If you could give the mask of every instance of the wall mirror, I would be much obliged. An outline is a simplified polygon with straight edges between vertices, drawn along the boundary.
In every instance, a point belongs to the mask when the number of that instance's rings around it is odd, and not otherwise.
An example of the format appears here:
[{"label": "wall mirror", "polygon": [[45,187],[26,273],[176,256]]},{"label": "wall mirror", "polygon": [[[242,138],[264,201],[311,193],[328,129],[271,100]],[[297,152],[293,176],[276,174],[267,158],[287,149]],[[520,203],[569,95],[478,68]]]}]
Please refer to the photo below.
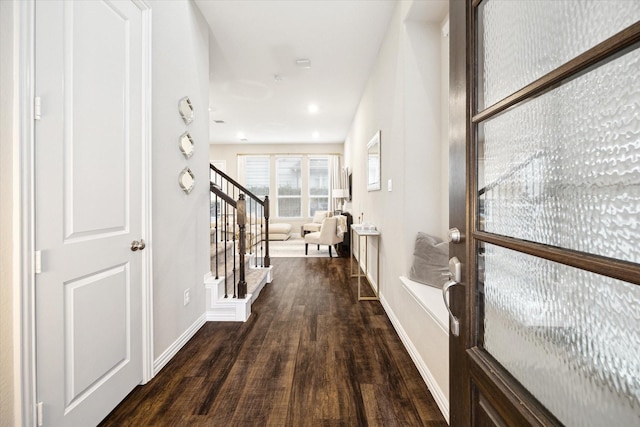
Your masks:
[{"label": "wall mirror", "polygon": [[179,175],[179,184],[183,191],[188,194],[191,192],[194,187],[195,181],[195,177],[192,171],[186,166]]},{"label": "wall mirror", "polygon": [[193,155],[194,149],[194,145],[193,140],[189,132],[184,132],[179,138],[179,146],[180,150],[184,156],[188,159]]},{"label": "wall mirror", "polygon": [[179,102],[179,112],[185,124],[190,124],[193,120],[194,115],[194,111],[193,106],[189,98],[190,97],[182,97]]},{"label": "wall mirror", "polygon": [[370,191],[381,190],[381,131],[378,131],[367,145],[367,190]]}]

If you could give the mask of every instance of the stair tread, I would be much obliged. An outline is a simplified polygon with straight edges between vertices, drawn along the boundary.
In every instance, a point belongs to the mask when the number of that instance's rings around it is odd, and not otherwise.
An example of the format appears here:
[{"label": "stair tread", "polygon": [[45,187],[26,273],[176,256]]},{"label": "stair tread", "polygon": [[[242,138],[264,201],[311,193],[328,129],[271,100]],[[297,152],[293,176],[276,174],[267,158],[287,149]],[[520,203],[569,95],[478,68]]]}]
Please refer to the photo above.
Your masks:
[{"label": "stair tread", "polygon": [[215,257],[216,254],[222,254],[227,251],[231,251],[233,247],[233,242],[231,241],[220,241],[216,243],[215,242],[210,244],[210,248],[211,258]]},{"label": "stair tread", "polygon": [[[270,270],[266,268],[246,268],[245,273],[245,280],[247,283],[247,292],[248,294],[252,293],[260,286],[267,276]],[[233,288],[231,287],[239,281],[239,273],[237,270],[234,279],[234,273],[231,268],[226,276],[228,289],[227,288],[228,293],[233,293]]]}]

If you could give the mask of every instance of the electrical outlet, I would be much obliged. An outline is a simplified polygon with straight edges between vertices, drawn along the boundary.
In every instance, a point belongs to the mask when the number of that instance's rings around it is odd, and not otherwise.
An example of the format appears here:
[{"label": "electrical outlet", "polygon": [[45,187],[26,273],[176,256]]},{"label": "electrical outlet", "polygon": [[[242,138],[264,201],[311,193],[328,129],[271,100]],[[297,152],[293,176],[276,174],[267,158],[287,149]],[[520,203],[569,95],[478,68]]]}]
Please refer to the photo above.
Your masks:
[{"label": "electrical outlet", "polygon": [[190,302],[190,288],[188,288],[184,290],[184,306],[188,305]]}]

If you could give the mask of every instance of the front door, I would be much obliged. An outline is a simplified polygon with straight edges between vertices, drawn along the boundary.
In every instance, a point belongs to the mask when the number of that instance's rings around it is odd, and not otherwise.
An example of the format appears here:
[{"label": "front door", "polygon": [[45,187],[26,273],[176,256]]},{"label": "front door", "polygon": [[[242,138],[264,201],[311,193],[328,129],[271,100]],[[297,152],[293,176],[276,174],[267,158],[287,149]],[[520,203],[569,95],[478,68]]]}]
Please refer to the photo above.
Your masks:
[{"label": "front door", "polygon": [[36,249],[40,254],[41,273],[36,273],[36,311],[37,399],[42,402],[43,426],[94,426],[115,407],[142,379],[142,261],[141,244],[132,250],[132,242],[142,239],[142,212],[143,65],[141,11],[132,1],[48,1],[36,1],[36,56],[35,91],[40,100],[40,117],[35,126],[36,224]]},{"label": "front door", "polygon": [[640,169],[640,2],[625,0],[596,1],[554,0],[451,0],[451,73],[450,225],[463,231],[460,243],[450,245],[450,253],[464,264],[460,285],[450,288],[453,314],[460,320],[460,334],[450,336],[451,426],[559,425],[580,426],[640,426]]}]

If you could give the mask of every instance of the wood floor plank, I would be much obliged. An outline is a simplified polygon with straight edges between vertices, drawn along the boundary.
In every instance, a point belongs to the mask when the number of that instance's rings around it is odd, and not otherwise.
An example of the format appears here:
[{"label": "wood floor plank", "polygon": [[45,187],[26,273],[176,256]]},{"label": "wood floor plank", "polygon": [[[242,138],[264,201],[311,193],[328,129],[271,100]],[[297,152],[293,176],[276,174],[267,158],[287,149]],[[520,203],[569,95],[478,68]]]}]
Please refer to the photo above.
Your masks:
[{"label": "wood floor plank", "polygon": [[273,282],[264,288],[252,309],[252,315],[246,323],[209,322],[205,324],[163,370],[147,385],[138,387],[102,422],[100,426],[315,426],[426,426],[443,427],[447,424],[378,301],[357,301],[357,281],[349,277],[349,261],[343,258],[273,258]]}]

